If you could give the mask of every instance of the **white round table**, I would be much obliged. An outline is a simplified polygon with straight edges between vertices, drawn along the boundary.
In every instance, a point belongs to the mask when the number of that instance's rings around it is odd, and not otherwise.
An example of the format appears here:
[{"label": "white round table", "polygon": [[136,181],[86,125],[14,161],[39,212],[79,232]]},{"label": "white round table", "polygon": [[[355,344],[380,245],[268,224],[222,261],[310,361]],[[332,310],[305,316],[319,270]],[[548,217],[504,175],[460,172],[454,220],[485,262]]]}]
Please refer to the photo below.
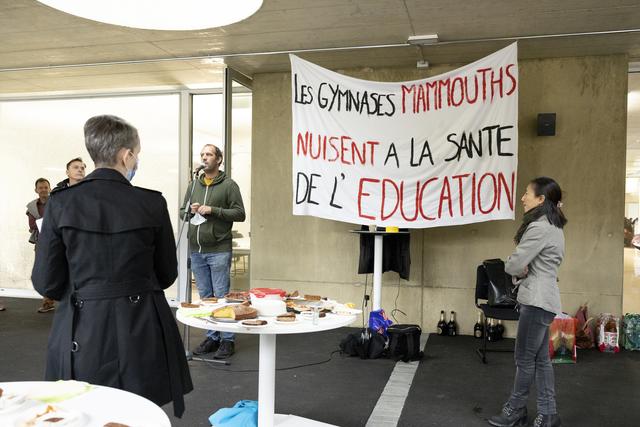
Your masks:
[{"label": "white round table", "polygon": [[[25,417],[34,413],[42,413],[44,409],[48,405],[71,411],[78,411],[85,415],[82,427],[102,427],[107,423],[112,422],[119,423],[134,427],[170,427],[171,423],[165,412],[158,406],[152,402],[138,395],[125,391],[103,386],[92,385],[90,390],[71,398],[53,403],[46,403],[36,400],[28,400],[21,406],[12,411],[0,413],[0,426],[14,427],[21,424]],[[6,393],[27,394],[40,390],[44,387],[50,386],[52,382],[40,381],[30,382],[1,382],[0,387]]]},{"label": "white round table", "polygon": [[[276,335],[281,334],[291,334],[316,332],[334,329],[350,325],[356,320],[356,314],[347,315],[327,313],[326,317],[318,318],[318,324],[314,324],[311,319],[298,320],[294,323],[284,323],[276,322],[274,317],[258,317],[268,322],[267,326],[257,327],[245,327],[240,322],[234,323],[219,322],[215,324],[200,318],[185,316],[185,309],[179,309],[176,316],[179,321],[185,324],[196,328],[226,332],[253,334],[259,334],[259,371],[258,394],[258,427],[278,427],[329,426],[327,424],[291,415],[274,414],[275,400],[276,346]],[[298,319],[302,318],[298,314]]]}]

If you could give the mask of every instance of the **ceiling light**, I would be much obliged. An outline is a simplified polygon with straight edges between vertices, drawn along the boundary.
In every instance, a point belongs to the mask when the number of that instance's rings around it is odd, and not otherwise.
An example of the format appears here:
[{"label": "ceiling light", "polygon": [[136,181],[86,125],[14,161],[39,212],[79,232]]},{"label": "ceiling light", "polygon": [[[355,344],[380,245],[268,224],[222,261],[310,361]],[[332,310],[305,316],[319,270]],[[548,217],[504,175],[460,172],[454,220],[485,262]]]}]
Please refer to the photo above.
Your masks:
[{"label": "ceiling light", "polygon": [[43,4],[73,15],[105,23],[135,28],[159,30],[196,30],[223,26],[244,20],[259,10],[263,1],[259,0],[226,1],[222,0],[113,0],[108,1],[100,0],[38,0]]},{"label": "ceiling light", "polygon": [[434,44],[438,43],[439,39],[437,34],[429,34],[427,35],[420,35],[410,36],[407,41],[407,43],[415,45],[427,45]]}]

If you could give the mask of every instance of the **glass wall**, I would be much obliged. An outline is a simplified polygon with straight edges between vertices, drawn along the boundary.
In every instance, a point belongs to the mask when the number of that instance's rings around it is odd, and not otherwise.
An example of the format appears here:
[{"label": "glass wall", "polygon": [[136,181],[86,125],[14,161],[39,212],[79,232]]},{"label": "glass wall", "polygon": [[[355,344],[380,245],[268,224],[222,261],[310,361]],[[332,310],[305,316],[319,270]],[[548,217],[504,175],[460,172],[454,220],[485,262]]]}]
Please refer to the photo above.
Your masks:
[{"label": "glass wall", "polygon": [[0,234],[2,238],[0,245],[0,288],[32,289],[30,277],[34,256],[34,247],[28,241],[28,223],[26,213],[26,204],[37,197],[34,191],[34,181],[41,176],[47,178],[53,185],[66,178],[65,165],[70,159],[81,156],[87,164],[87,174],[93,170],[93,164],[84,146],[83,125],[90,116],[101,114],[112,114],[122,117],[138,128],[141,140],[140,166],[133,181],[134,185],[161,191],[166,198],[175,232],[177,233],[179,197],[178,191],[179,151],[179,94],[164,94],[163,95],[121,96],[0,102],[0,147],[2,154],[3,166],[0,170],[0,192],[4,201],[0,206]]}]

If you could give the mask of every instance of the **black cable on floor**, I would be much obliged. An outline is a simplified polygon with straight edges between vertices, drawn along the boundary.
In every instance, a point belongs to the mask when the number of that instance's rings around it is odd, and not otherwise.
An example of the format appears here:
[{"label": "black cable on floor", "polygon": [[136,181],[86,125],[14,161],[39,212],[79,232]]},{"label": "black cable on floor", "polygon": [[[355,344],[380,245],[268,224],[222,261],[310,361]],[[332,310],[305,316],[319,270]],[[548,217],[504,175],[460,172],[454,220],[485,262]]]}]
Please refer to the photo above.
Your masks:
[{"label": "black cable on floor", "polygon": [[[331,352],[328,359],[317,362],[314,362],[300,365],[296,365],[288,367],[280,368],[276,368],[276,371],[283,371],[324,364],[329,362],[333,359],[333,355],[340,352],[340,350],[335,350]],[[229,372],[238,373],[254,373],[259,371],[258,369],[254,369],[238,370],[221,368],[215,367],[213,361],[202,359],[210,369]]]},{"label": "black cable on floor", "polygon": [[394,303],[394,308],[390,313],[396,324],[399,323],[395,316],[395,313],[398,312],[402,314],[406,317],[406,313],[398,308],[398,307],[397,303],[400,291],[400,277],[398,277],[398,285],[397,292]]}]

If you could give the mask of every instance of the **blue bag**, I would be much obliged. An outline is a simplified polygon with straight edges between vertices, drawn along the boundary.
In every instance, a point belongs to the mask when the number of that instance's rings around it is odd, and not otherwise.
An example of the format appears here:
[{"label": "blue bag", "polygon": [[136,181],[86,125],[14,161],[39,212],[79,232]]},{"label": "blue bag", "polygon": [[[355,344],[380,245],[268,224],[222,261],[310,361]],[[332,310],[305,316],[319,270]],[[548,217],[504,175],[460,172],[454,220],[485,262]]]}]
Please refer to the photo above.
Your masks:
[{"label": "blue bag", "polygon": [[378,333],[386,337],[387,335],[387,329],[393,322],[389,320],[383,309],[372,311],[371,310],[369,318],[369,329]]},{"label": "blue bag", "polygon": [[233,408],[221,408],[209,417],[210,424],[214,427],[258,427],[258,402],[253,400],[241,400],[235,404]]}]

